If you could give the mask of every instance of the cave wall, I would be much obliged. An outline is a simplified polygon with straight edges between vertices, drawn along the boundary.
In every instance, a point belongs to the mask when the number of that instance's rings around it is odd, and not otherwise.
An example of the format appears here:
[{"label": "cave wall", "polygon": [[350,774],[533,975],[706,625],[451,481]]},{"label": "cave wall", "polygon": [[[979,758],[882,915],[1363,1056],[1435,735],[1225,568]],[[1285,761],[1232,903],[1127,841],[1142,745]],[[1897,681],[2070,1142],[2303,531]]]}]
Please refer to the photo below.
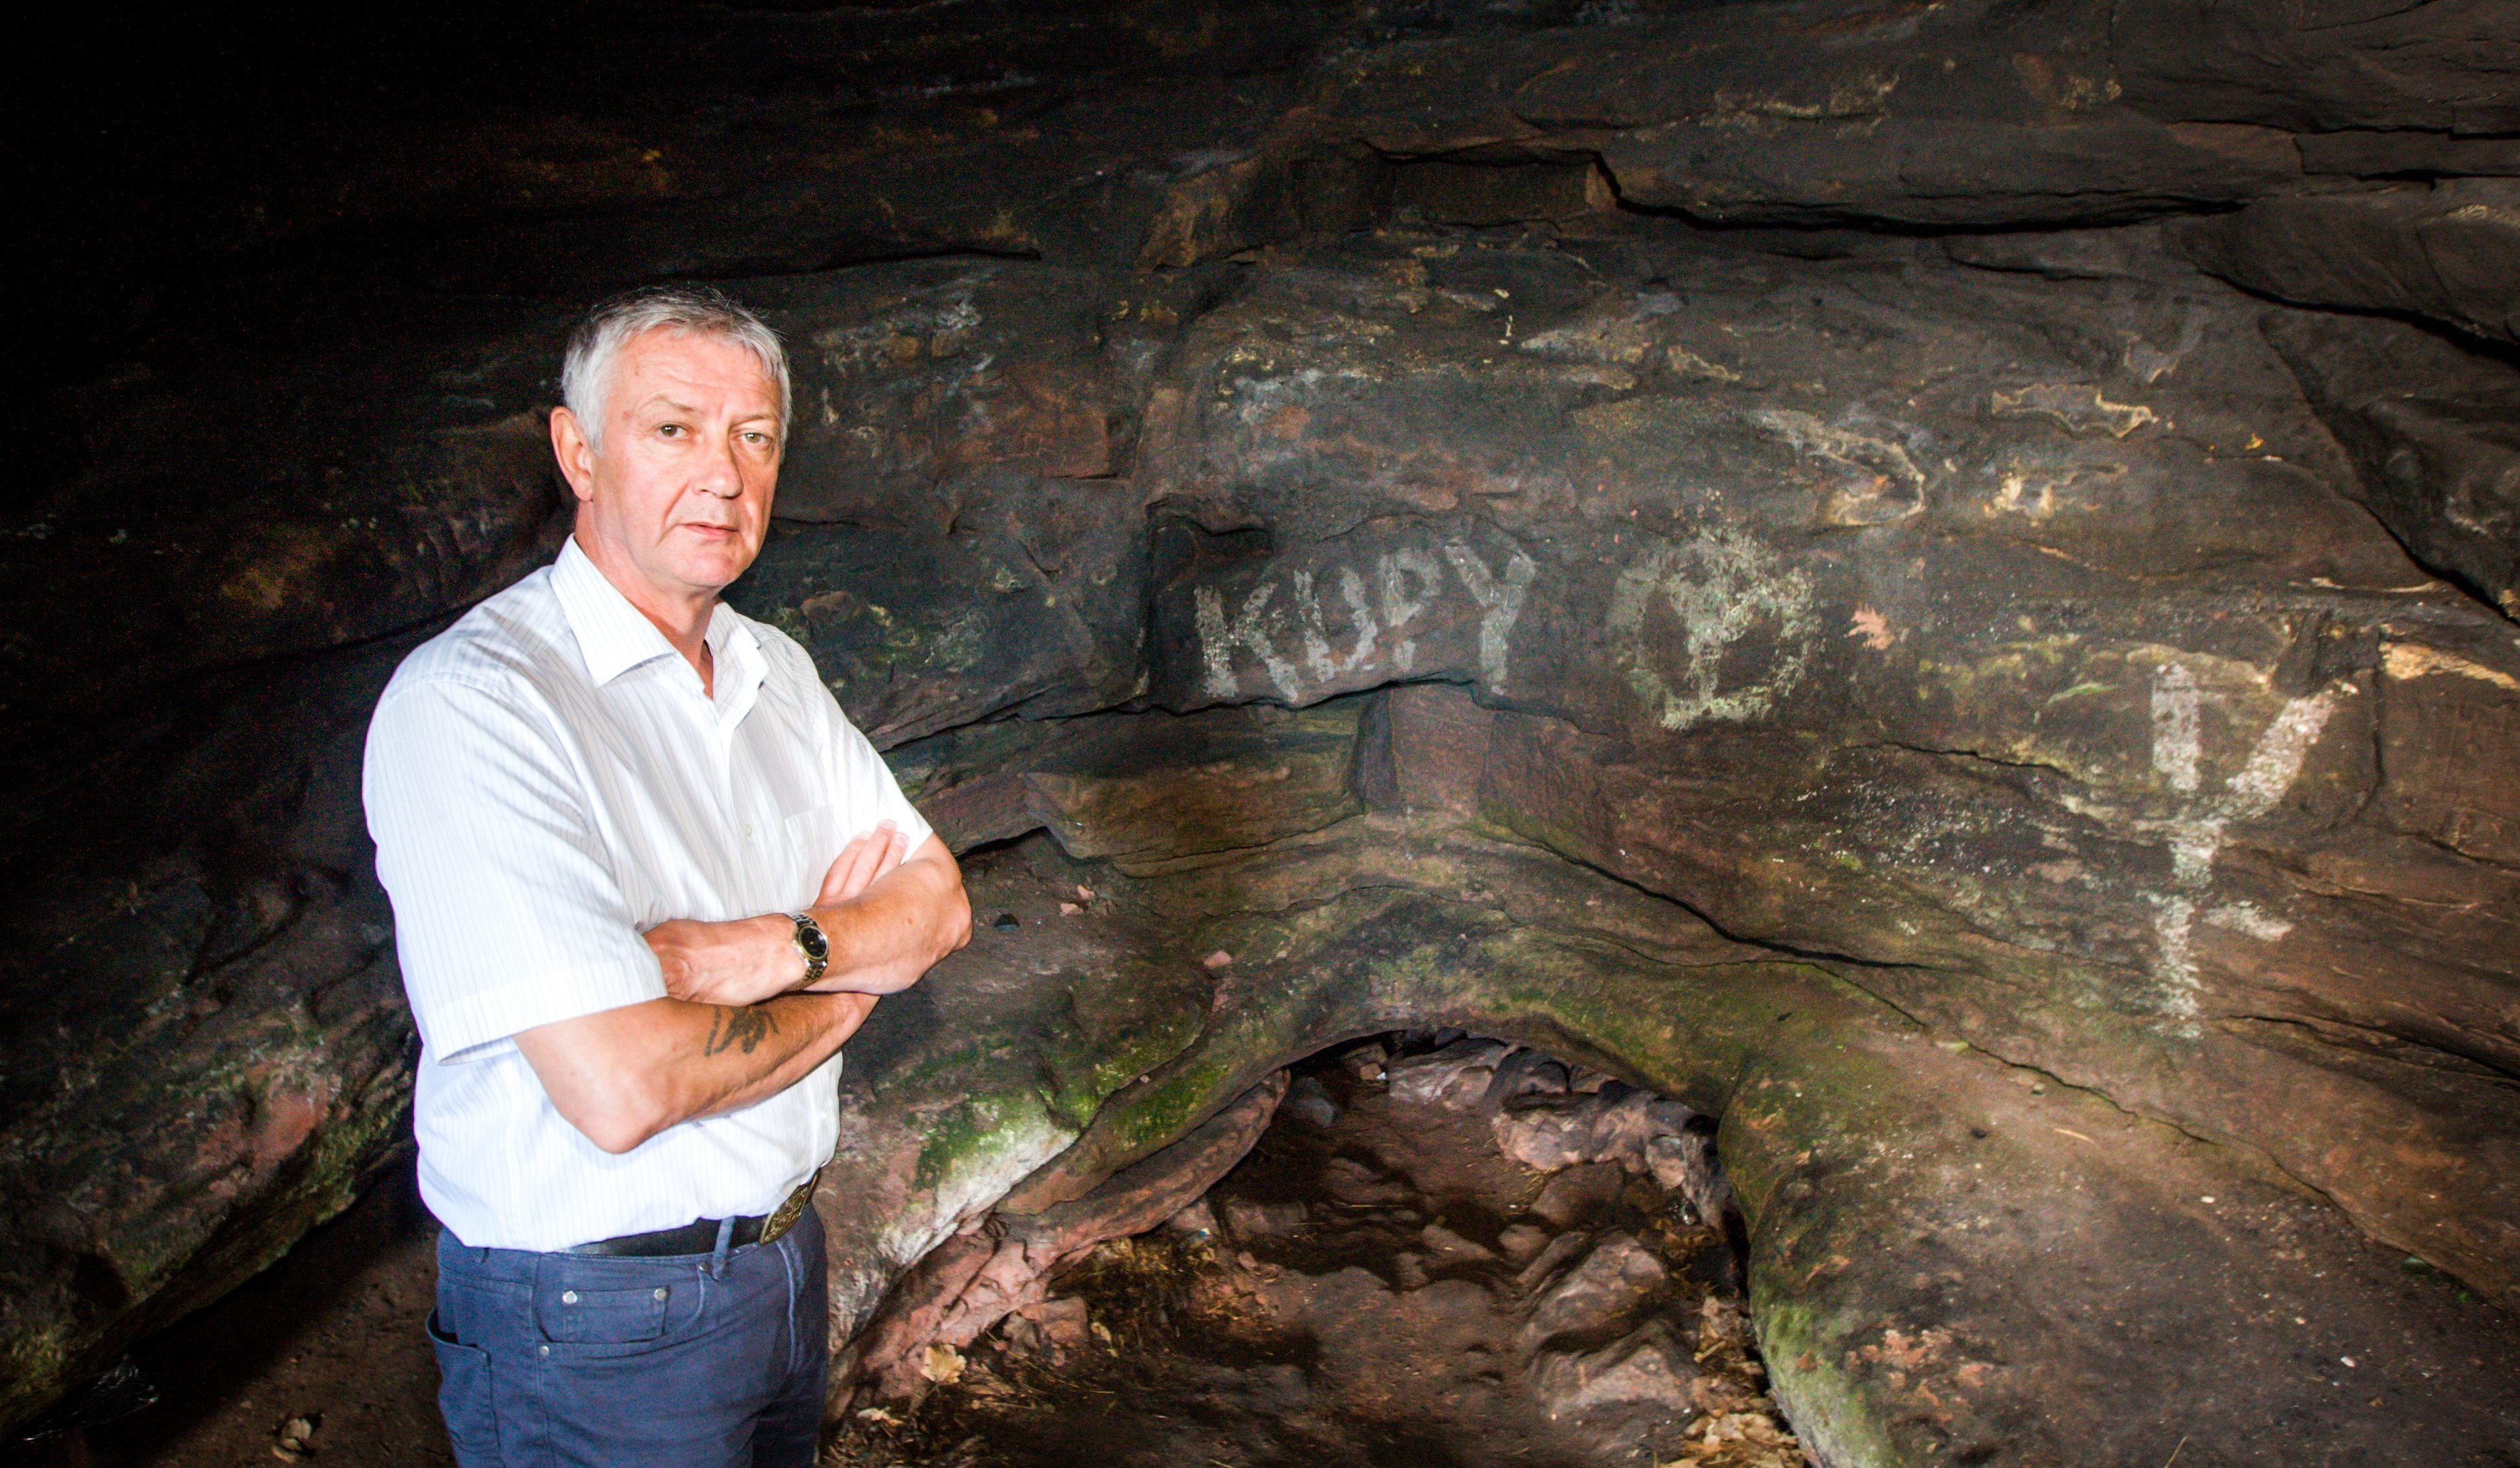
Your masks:
[{"label": "cave wall", "polygon": [[[550,555],[566,523],[542,438],[562,332],[588,294],[654,278],[722,279],[788,336],[800,405],[771,544],[734,600],[796,636],[959,847],[1025,840],[974,880],[1137,892],[1060,962],[992,936],[871,1024],[850,1082],[862,1204],[825,1203],[858,1263],[834,1275],[841,1323],[975,1210],[1044,1206],[1166,1140],[1303,1047],[1436,1013],[1587,1052],[1727,1118],[1780,1392],[1843,1462],[2077,1441],[2055,1404],[2101,1377],[2137,1401],[2172,1366],[2112,1356],[2097,1332],[2030,1373],[2038,1271],[2128,1248],[2191,1252],[2188,1285],[2274,1248],[2160,1179],[2230,1174],[2321,1238],[2372,1238],[2507,1308],[2520,1275],[2520,945],[2518,370],[2520,19],[2493,2],[1801,4],[960,7],[953,13],[685,12],[611,30],[558,11],[404,51],[392,22],[338,97],[280,86],[216,128],[162,103],[49,226],[66,279],[119,303],[56,325],[39,494],[0,528],[11,587],[0,1009],[0,1343],[13,1420],[259,1266],[346,1200],[403,1135],[411,1036],[355,800],[366,710],[402,650]],[[2014,1284],[1925,1289],[1858,1239],[1892,1216],[1948,1238],[1970,1108],[2007,1138],[2007,1207],[1962,1269]],[[2394,1329],[2416,1317],[2323,1243],[2331,1294]],[[2053,1122],[2014,1110],[2033,1083],[2091,1110]],[[1898,1363],[1931,1330],[1986,1348]],[[2092,1160],[2093,1115],[2141,1145]],[[2441,1328],[2507,1342],[2483,1306]],[[1924,1163],[1869,1175],[1892,1135]]]}]

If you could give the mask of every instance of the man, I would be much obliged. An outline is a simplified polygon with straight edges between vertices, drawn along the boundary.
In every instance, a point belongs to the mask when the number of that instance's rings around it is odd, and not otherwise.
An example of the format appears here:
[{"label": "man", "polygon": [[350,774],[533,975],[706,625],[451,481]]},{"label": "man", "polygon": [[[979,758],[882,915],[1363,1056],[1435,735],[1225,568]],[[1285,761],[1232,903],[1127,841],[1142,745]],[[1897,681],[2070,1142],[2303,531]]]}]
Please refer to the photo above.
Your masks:
[{"label": "man", "polygon": [[554,564],[485,601],[404,661],[381,701],[367,742],[365,800],[423,1050],[414,1104],[423,1195],[443,1225],[432,1339],[444,1378],[439,1401],[464,1465],[809,1465],[816,1451],[827,1356],[823,1239],[806,1192],[836,1144],[839,1048],[876,1004],[968,939],[959,869],[790,639],[719,601],[763,544],[791,396],[783,347],[760,320],[712,289],[644,291],[601,306],[570,336],[550,433],[577,506],[573,534]]}]

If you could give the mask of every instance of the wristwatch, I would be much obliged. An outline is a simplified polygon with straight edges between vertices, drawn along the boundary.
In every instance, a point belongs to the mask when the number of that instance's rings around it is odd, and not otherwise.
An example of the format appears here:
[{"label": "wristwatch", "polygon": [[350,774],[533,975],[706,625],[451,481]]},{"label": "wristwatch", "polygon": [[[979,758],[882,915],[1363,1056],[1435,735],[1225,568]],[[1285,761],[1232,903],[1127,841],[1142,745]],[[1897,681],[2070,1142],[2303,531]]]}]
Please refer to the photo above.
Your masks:
[{"label": "wristwatch", "polygon": [[793,944],[805,960],[804,984],[808,986],[818,981],[825,974],[829,957],[828,939],[815,918],[808,912],[801,912],[789,914],[794,925]]}]

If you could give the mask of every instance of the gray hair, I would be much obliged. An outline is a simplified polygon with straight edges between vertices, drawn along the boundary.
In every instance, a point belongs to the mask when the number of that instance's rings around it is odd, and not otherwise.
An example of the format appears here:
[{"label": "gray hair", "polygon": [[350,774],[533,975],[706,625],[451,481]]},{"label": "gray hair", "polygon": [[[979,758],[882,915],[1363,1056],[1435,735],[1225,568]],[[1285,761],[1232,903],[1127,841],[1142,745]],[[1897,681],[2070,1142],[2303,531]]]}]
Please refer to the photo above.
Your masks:
[{"label": "gray hair", "polygon": [[601,451],[605,403],[616,359],[624,346],[642,334],[658,329],[719,335],[750,351],[776,385],[783,439],[790,413],[791,387],[787,354],[777,334],[755,314],[713,287],[678,285],[638,289],[599,304],[569,333],[561,375],[562,399],[578,421],[592,448]]}]

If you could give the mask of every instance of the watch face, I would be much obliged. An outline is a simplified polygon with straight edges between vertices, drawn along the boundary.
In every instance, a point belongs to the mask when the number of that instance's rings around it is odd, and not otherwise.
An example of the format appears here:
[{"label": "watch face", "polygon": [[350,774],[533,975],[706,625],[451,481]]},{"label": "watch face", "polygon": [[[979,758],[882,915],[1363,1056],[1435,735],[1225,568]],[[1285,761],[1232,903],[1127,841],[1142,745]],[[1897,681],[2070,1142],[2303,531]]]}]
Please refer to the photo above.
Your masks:
[{"label": "watch face", "polygon": [[797,920],[795,942],[810,960],[819,961],[828,957],[828,944],[827,937],[816,922],[809,918]]}]

